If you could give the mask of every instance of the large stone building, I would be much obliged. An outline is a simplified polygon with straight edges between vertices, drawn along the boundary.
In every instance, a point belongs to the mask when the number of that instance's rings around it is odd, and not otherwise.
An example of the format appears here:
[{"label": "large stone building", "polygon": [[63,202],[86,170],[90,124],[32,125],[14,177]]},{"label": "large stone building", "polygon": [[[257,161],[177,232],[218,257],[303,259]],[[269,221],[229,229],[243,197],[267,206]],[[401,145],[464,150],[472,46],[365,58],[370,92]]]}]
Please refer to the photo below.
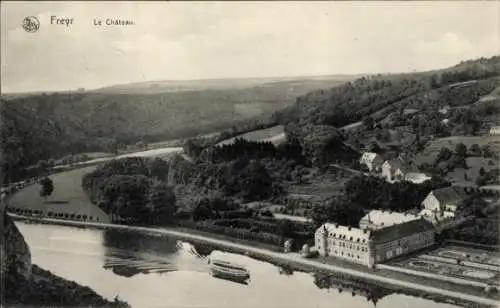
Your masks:
[{"label": "large stone building", "polygon": [[431,191],[427,196],[422,202],[423,208],[421,215],[431,218],[451,218],[455,217],[455,213],[460,203],[464,201],[468,196],[463,188],[452,186]]},{"label": "large stone building", "polygon": [[435,242],[435,233],[433,225],[424,218],[418,219],[373,230],[341,226],[337,224],[327,223],[318,228],[315,234],[315,248],[321,256],[330,256],[339,258],[371,267],[378,263],[433,245]]}]

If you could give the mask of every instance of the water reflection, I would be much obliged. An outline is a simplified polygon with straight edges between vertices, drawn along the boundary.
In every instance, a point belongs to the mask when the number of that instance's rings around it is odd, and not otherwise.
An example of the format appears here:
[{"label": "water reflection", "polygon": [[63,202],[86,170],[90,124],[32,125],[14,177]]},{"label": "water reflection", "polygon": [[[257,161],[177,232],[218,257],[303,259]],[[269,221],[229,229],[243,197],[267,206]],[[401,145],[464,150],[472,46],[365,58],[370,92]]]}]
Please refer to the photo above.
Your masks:
[{"label": "water reflection", "polygon": [[170,237],[156,236],[118,230],[106,230],[103,236],[103,243],[105,247],[105,255],[103,268],[112,270],[115,274],[126,277],[131,277],[138,274],[150,274],[154,273],[161,274],[188,268],[192,270],[207,271],[207,267],[203,265],[205,257],[200,255],[192,245],[182,242]]},{"label": "water reflection", "polygon": [[411,296],[390,294],[381,289],[373,288],[364,284],[358,285],[347,284],[344,279],[334,279],[329,275],[313,274],[293,270],[288,266],[271,264],[266,260],[256,260],[244,255],[228,254],[235,263],[242,264],[249,270],[251,278],[247,286],[228,281],[211,277],[206,257],[218,251],[209,245],[191,245],[169,237],[111,230],[107,231],[22,223],[17,221],[18,227],[30,246],[34,263],[63,277],[91,287],[97,292],[112,300],[117,295],[131,304],[133,308],[182,307],[257,308],[262,307],[295,308],[337,308],[350,307],[371,308],[376,303],[378,307],[393,308],[397,307],[416,308],[420,307],[433,308],[457,307]]},{"label": "water reflection", "polygon": [[317,287],[321,289],[337,289],[339,293],[346,292],[350,292],[352,296],[361,296],[366,297],[367,301],[371,301],[376,306],[380,299],[391,294],[390,290],[375,285],[362,282],[357,282],[351,281],[344,279],[337,275],[328,274],[324,273],[315,273],[314,276],[314,282]]},{"label": "water reflection", "polygon": [[285,265],[277,267],[279,268],[279,273],[282,275],[289,276],[293,275],[294,272],[292,267]]}]

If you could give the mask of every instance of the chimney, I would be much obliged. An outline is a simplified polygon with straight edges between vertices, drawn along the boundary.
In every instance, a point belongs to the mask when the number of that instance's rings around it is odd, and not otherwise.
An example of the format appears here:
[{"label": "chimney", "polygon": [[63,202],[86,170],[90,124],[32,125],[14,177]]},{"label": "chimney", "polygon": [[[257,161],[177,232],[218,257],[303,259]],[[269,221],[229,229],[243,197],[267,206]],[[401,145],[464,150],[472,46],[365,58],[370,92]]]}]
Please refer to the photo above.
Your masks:
[{"label": "chimney", "polygon": [[348,229],[348,231],[351,231],[351,226],[349,226]]}]

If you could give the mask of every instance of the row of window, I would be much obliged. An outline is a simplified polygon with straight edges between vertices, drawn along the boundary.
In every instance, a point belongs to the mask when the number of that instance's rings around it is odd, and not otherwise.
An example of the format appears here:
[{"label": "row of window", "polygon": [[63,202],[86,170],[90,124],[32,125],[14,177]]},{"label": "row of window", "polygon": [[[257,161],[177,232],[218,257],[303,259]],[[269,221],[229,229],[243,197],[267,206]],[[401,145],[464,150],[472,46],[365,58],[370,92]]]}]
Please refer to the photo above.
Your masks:
[{"label": "row of window", "polygon": [[[347,244],[344,242],[338,242],[338,246],[340,247],[347,248],[352,250],[355,249],[359,251],[365,252],[369,250],[368,249],[367,247],[351,244]],[[333,246],[337,245],[336,244],[336,242],[334,241],[330,241],[330,245]]]},{"label": "row of window", "polygon": [[[329,233],[329,236],[335,238],[343,239],[345,240],[354,241],[354,240],[353,236],[350,236],[347,240],[345,234],[338,233],[340,234],[333,233]],[[366,243],[366,239],[364,239],[356,238],[356,242]]]},{"label": "row of window", "polygon": [[[344,257],[353,258],[353,259],[355,258],[360,259],[360,255],[356,255],[351,253],[345,253],[345,255],[343,251],[340,251],[340,255]],[[338,251],[336,250],[334,250],[334,254],[338,255]]]}]

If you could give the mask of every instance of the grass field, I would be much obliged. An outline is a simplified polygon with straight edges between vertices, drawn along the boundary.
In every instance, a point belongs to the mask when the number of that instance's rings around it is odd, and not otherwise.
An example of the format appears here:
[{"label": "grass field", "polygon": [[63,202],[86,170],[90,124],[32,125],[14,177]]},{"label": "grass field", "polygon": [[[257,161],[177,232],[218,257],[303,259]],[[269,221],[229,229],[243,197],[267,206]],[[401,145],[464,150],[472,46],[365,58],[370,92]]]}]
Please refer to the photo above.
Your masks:
[{"label": "grass field", "polygon": [[474,144],[478,144],[480,146],[489,145],[494,153],[500,154],[500,136],[485,135],[487,136],[455,136],[437,139],[429,142],[424,150],[415,157],[415,164],[429,163],[433,163],[441,148],[445,147],[453,151],[454,151],[457,144],[462,143],[466,145],[468,149]]},{"label": "grass field", "polygon": [[342,190],[345,183],[349,179],[345,178],[347,179],[342,179],[338,181],[315,181],[309,184],[304,184],[292,185],[287,189],[289,193],[294,194],[314,195],[318,196],[327,197],[340,194]]},{"label": "grass field", "polygon": [[247,133],[219,142],[218,145],[231,144],[238,138],[242,138],[249,141],[269,141],[275,143],[281,142],[285,140],[284,131],[284,125],[277,125],[279,126],[274,126],[266,129],[258,130]]},{"label": "grass field", "polygon": [[106,214],[96,206],[91,203],[81,186],[81,180],[84,174],[92,171],[95,167],[84,168],[52,175],[49,177],[53,180],[54,186],[54,190],[51,196],[47,198],[46,203],[39,195],[40,186],[35,184],[27,187],[21,190],[12,196],[8,202],[8,206],[16,208],[49,211],[60,213],[77,214],[90,216],[99,218],[99,221],[107,221],[108,219]]},{"label": "grass field", "polygon": [[[494,159],[479,157],[469,157],[466,159],[469,169],[457,168],[448,174],[447,178],[455,183],[470,184],[474,184],[475,181],[479,174],[479,171],[482,167],[486,172],[492,169],[499,168],[498,163]],[[465,180],[465,174],[467,174],[467,180]]]},{"label": "grass field", "polygon": [[[83,153],[79,153],[76,155],[74,156],[81,156],[79,157],[85,156],[90,160],[103,158],[110,157],[113,155],[111,153],[99,152],[89,152],[85,153],[85,152]],[[62,158],[55,160],[55,163],[56,165],[63,164],[63,158]]]}]

